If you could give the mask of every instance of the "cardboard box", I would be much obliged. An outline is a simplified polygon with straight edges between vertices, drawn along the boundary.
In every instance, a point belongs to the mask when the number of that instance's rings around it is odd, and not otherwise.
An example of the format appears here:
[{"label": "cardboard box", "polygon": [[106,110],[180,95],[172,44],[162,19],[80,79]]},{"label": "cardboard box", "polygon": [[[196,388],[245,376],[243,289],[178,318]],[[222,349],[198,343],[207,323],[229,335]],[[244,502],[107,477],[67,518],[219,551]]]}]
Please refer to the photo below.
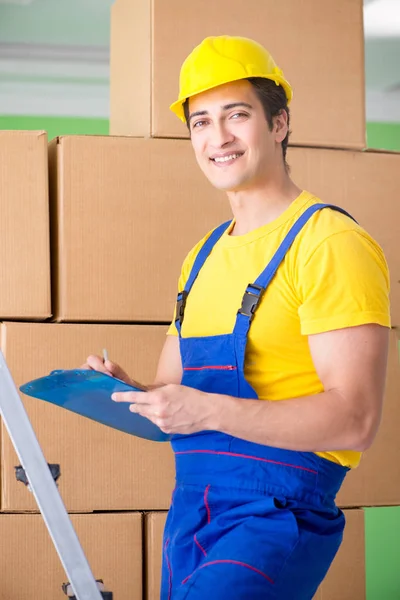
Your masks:
[{"label": "cardboard box", "polygon": [[346,525],[342,544],[323,582],[314,597],[314,600],[366,600],[365,557],[365,539],[364,510],[353,509],[344,511],[346,519]]},{"label": "cardboard box", "polygon": [[153,512],[144,514],[144,559],[145,563],[144,576],[144,600],[159,600],[160,596],[162,558],[163,549],[162,544],[164,528],[168,512]]},{"label": "cardboard box", "polygon": [[296,184],[319,196],[324,202],[338,205],[347,210],[382,246],[388,263],[391,275],[391,300],[392,326],[400,326],[400,253],[399,249],[400,231],[399,209],[397,197],[400,184],[400,153],[366,152],[357,152],[296,148],[290,148],[288,152],[288,161],[291,168],[291,174]]},{"label": "cardboard box", "polygon": [[[174,461],[170,444],[151,442],[115,430],[43,401],[23,395],[23,401],[47,462],[59,464],[62,469],[58,487],[68,511],[168,509],[174,482]],[[153,379],[159,354],[164,343],[166,328],[157,326],[79,325],[4,323],[2,327],[2,348],[12,375],[17,386],[60,368],[77,368],[84,363],[88,354],[101,354],[102,348],[107,348],[110,358],[121,365],[139,381],[150,383]],[[1,468],[2,474],[1,505],[2,511],[38,511],[33,495],[15,477],[14,466],[20,463],[3,423],[1,438]]]},{"label": "cardboard box", "polygon": [[[42,600],[61,600],[66,598],[62,590],[62,584],[68,581],[41,515],[18,514],[1,514],[0,519],[0,600],[31,600],[35,598]],[[77,514],[70,517],[95,578],[103,580],[107,590],[113,592],[113,597],[117,600],[142,600],[142,523],[141,514],[135,513],[111,514]]]},{"label": "cardboard box", "polygon": [[[185,254],[211,229],[232,216],[226,195],[211,186],[196,163],[190,142],[183,140],[167,140],[80,136],[60,138],[51,145],[50,156],[53,250],[54,313],[58,321],[141,322],[169,322],[172,316],[177,294],[177,281]],[[392,286],[391,296],[393,325],[400,325],[400,253],[397,248],[400,237],[400,222],[398,215],[397,190],[400,186],[400,154],[390,153],[358,152],[304,148],[289,148],[288,158],[294,181],[326,202],[334,203],[348,210],[383,247],[390,267]]]},{"label": "cardboard box", "polygon": [[188,54],[207,36],[222,35],[235,35],[249,37],[264,45],[270,52],[295,90],[292,105],[292,143],[313,146],[361,148],[365,146],[365,111],[364,46],[362,0],[338,0],[332,4],[313,0],[300,3],[294,0],[284,2],[249,0],[244,11],[241,0],[221,0],[210,10],[201,10],[198,3],[173,0],[166,3],[161,0],[117,0],[112,7],[111,17],[110,134],[115,135],[132,135],[174,138],[188,137],[187,129],[168,108],[178,97],[180,67]]},{"label": "cardboard box", "polygon": [[399,450],[400,410],[399,402],[400,394],[400,371],[398,343],[399,345],[398,331],[392,330],[391,334],[387,375],[387,380],[382,419],[378,433],[371,448],[363,454],[360,465],[353,471],[348,473],[337,497],[337,504],[343,507],[400,505],[400,466],[398,458]]},{"label": "cardboard box", "polygon": [[192,246],[217,224],[230,217],[229,206],[224,196],[209,184],[198,167],[189,143],[182,141],[103,137],[62,137],[50,147],[51,163],[51,199],[53,218],[53,244],[55,252],[53,281],[56,319],[60,321],[84,321],[118,322],[139,321],[167,322],[171,320],[176,300],[178,279],[183,259]]},{"label": "cardboard box", "polygon": [[51,316],[50,279],[49,222],[47,143],[47,134],[42,131],[0,131],[0,269],[0,318],[32,320],[44,320]]},{"label": "cardboard box", "polygon": [[[314,597],[315,600],[365,600],[365,571],[364,512],[360,510],[345,510],[346,524],[343,542],[337,554],[325,579]],[[160,512],[145,514],[145,600],[158,600],[160,591],[162,555],[162,537],[167,513]]]}]

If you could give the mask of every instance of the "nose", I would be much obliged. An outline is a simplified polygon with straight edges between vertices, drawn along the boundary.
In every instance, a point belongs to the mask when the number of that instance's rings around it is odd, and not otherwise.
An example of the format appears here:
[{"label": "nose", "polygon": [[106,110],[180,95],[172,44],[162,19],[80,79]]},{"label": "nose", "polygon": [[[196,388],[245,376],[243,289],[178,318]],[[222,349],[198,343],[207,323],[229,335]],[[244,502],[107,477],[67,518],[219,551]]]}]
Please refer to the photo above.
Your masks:
[{"label": "nose", "polygon": [[234,133],[227,128],[225,121],[216,121],[212,129],[212,133],[210,142],[212,146],[217,149],[222,148],[232,143],[235,139]]}]

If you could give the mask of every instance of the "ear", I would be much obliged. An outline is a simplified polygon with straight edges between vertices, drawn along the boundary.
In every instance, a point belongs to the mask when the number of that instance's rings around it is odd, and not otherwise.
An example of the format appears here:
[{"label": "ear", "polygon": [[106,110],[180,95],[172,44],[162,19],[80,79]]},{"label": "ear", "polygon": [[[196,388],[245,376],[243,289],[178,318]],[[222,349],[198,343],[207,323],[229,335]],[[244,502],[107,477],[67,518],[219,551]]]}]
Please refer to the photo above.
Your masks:
[{"label": "ear", "polygon": [[285,138],[288,132],[288,116],[286,110],[282,109],[274,118],[273,116],[274,122],[274,127],[275,139],[277,143],[281,143]]}]

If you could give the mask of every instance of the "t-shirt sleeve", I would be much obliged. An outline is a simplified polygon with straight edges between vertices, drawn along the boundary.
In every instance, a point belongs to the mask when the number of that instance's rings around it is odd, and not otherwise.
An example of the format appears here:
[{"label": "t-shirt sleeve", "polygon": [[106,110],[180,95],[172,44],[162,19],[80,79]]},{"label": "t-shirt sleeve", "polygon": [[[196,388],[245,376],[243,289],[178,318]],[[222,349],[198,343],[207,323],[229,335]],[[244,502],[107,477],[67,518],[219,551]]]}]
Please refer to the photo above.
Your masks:
[{"label": "t-shirt sleeve", "polygon": [[370,323],[374,323],[390,327],[390,311],[389,294],[390,288],[388,267],[383,252],[377,243],[364,232],[356,230],[349,230],[335,233],[322,241],[306,259],[297,271],[297,288],[300,302],[299,313],[302,335],[308,335]]}]

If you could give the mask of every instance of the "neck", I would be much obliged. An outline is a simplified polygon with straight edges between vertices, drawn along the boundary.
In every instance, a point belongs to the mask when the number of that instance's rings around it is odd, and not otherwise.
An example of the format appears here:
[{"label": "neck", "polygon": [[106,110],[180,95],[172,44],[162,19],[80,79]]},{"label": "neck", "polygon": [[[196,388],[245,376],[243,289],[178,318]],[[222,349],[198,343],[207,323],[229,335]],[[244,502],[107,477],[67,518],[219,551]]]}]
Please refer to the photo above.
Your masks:
[{"label": "neck", "polygon": [[273,221],[281,215],[300,194],[302,190],[296,186],[286,172],[281,176],[240,191],[228,192],[228,196],[235,222],[231,235],[243,235],[249,232]]}]

